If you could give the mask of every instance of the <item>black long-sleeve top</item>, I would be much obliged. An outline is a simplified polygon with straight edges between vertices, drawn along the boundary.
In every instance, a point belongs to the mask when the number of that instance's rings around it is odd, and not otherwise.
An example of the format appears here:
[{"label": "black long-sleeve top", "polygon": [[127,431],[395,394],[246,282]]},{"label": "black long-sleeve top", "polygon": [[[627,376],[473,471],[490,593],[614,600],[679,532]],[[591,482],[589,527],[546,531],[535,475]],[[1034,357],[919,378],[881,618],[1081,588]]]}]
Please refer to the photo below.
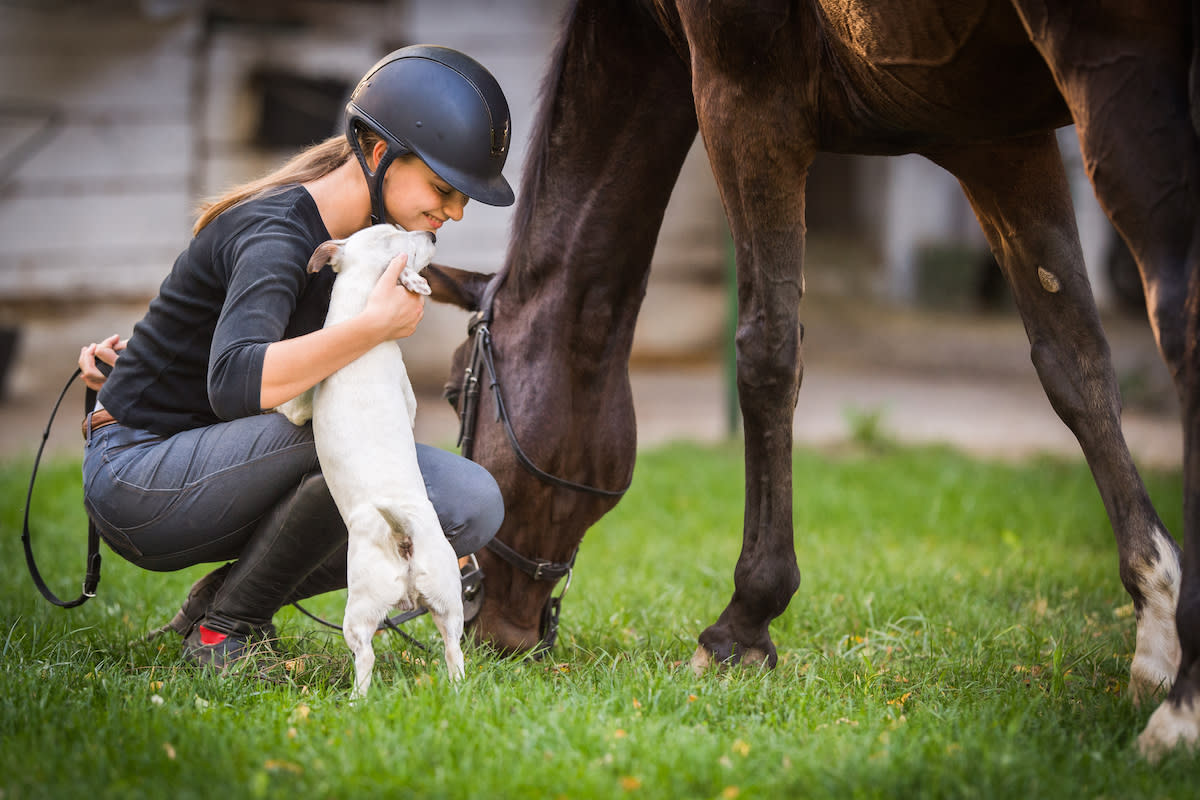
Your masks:
[{"label": "black long-sleeve top", "polygon": [[316,246],[330,238],[311,195],[299,185],[246,202],[224,212],[197,234],[178,258],[132,335],[98,398],[120,423],[163,435],[261,413],[260,396],[263,362],[268,344],[310,332],[323,325],[333,278],[332,269],[310,275],[305,267]]}]

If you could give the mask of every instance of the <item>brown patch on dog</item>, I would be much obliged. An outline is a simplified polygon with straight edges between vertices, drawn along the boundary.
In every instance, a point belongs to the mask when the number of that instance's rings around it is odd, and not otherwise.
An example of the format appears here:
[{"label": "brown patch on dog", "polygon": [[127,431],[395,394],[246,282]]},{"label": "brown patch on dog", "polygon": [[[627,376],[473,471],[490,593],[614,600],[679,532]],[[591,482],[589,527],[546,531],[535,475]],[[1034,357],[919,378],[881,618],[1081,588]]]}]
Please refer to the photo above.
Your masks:
[{"label": "brown patch on dog", "polygon": [[406,536],[401,537],[397,536],[396,539],[399,555],[406,560],[411,560],[413,552],[413,546],[411,538]]}]

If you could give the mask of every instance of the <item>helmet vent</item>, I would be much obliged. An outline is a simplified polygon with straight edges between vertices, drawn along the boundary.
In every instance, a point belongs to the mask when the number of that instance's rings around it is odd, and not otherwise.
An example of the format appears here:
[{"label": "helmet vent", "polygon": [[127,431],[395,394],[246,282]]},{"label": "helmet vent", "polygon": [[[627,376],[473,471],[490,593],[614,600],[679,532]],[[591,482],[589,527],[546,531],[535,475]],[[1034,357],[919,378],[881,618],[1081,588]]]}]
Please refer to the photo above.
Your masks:
[{"label": "helmet vent", "polygon": [[491,156],[498,156],[504,155],[508,149],[510,132],[510,120],[505,119],[503,127],[500,133],[500,139],[497,143],[497,133],[494,126],[491,130]]}]

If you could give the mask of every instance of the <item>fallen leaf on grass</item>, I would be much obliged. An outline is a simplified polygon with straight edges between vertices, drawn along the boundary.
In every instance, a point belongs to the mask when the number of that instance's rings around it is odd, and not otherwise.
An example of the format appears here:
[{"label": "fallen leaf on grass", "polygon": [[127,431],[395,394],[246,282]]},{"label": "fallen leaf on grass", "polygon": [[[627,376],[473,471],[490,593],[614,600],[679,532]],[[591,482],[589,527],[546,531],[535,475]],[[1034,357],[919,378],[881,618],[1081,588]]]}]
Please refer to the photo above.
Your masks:
[{"label": "fallen leaf on grass", "polygon": [[284,771],[298,775],[303,773],[303,768],[298,764],[289,761],[278,759],[269,759],[264,762],[264,768],[270,771]]}]

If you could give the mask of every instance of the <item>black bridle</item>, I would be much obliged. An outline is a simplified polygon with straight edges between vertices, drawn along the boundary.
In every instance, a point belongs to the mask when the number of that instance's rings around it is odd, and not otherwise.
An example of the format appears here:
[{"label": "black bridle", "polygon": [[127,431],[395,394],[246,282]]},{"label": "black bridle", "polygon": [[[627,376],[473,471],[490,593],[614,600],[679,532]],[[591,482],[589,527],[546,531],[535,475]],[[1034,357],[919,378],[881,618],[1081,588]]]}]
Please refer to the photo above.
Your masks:
[{"label": "black bridle", "polygon": [[[537,466],[523,450],[517,438],[504,402],[502,390],[495,364],[490,326],[493,319],[493,298],[503,278],[502,273],[492,278],[486,290],[480,311],[473,314],[468,326],[468,335],[472,340],[472,354],[463,375],[458,406],[460,421],[459,447],[464,458],[473,459],[481,382],[486,371],[496,408],[496,420],[501,423],[517,461],[529,472],[543,482],[552,486],[603,497],[620,498],[626,493],[632,481],[619,490],[605,489],[569,480],[549,473]],[[566,583],[558,596],[551,596],[543,609],[539,632],[540,640],[532,655],[538,659],[551,649],[556,640],[562,599],[570,585],[578,548],[565,563],[526,557],[494,537],[486,546],[494,554],[534,580],[556,582],[565,577]]]}]

